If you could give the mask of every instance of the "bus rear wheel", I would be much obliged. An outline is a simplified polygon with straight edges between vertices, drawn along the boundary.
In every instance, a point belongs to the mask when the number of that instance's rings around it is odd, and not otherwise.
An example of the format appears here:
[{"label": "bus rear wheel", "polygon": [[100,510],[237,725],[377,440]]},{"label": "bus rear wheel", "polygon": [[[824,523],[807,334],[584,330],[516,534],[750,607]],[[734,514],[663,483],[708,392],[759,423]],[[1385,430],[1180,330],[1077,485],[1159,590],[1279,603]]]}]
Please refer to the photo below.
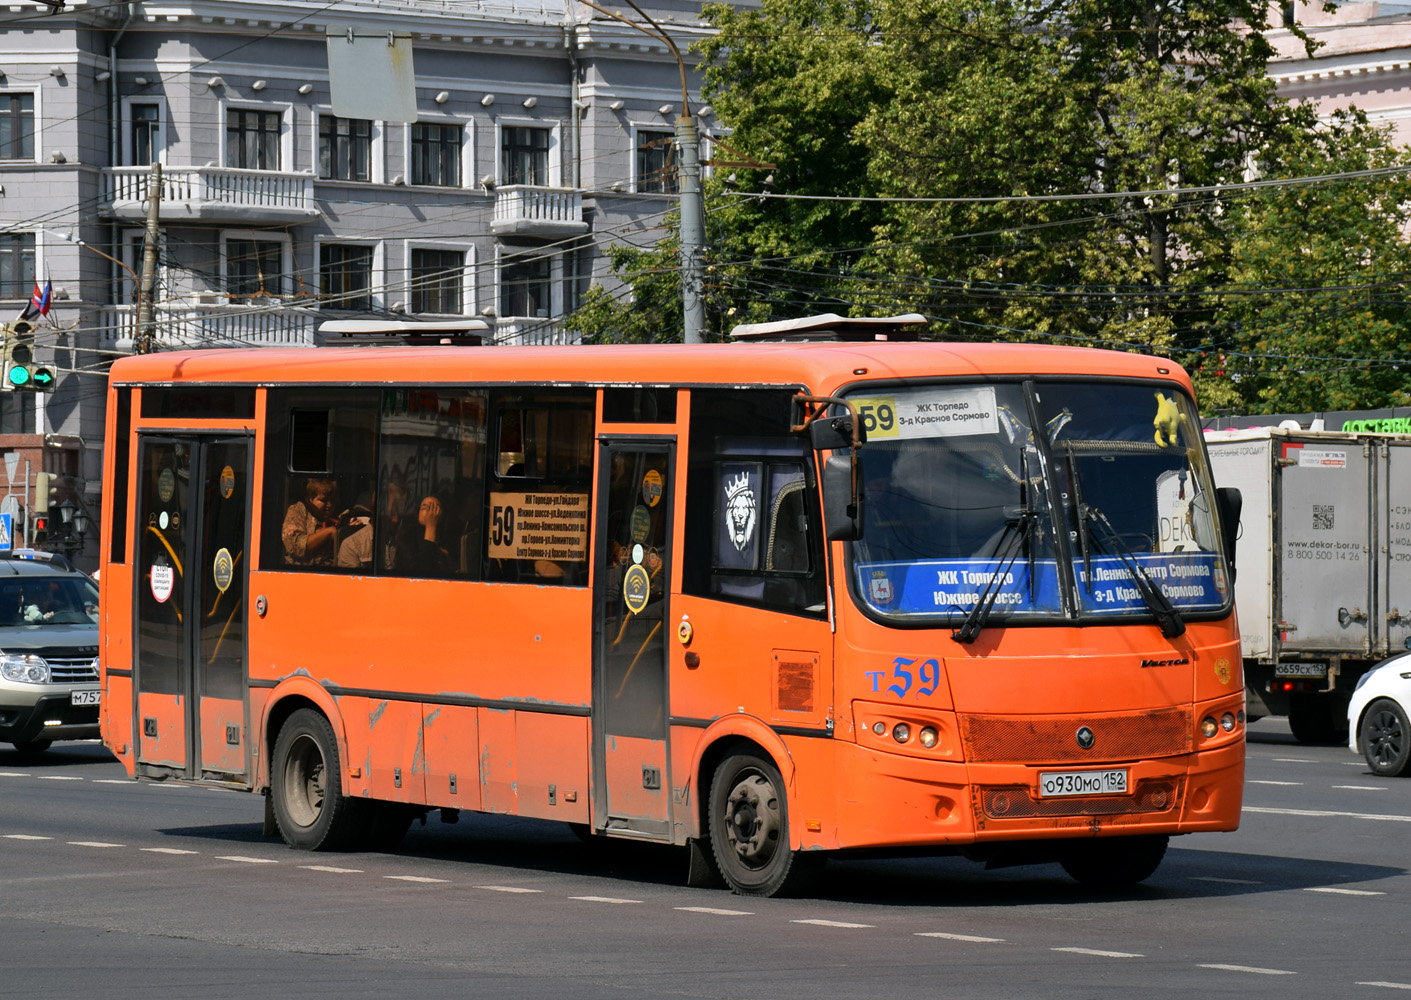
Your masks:
[{"label": "bus rear wheel", "polygon": [[271,777],[273,809],[280,833],[291,847],[307,850],[347,850],[357,845],[367,829],[369,816],[366,803],[343,794],[337,742],[331,725],[321,713],[311,709],[300,709],[292,714],[281,729],[275,744]]},{"label": "bus rear wheel", "polygon": [[1094,839],[1074,842],[1066,847],[1060,860],[1065,871],[1083,886],[1099,889],[1120,889],[1136,885],[1151,876],[1159,866],[1167,849],[1169,837],[1162,835],[1139,836]]},{"label": "bus rear wheel", "polygon": [[816,872],[822,860],[803,855],[790,847],[786,796],[781,774],[771,761],[753,753],[740,753],[729,756],[717,767],[711,787],[709,809],[709,830],[712,853],[721,875],[736,894],[765,897],[793,893],[804,887]]}]

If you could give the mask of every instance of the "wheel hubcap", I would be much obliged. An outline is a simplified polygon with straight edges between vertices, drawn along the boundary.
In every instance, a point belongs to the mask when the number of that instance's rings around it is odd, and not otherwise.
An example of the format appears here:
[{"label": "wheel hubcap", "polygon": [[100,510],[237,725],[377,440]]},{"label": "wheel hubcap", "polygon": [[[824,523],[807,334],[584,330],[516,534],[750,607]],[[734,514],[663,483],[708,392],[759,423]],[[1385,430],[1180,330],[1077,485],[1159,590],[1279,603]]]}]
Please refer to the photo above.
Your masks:
[{"label": "wheel hubcap", "polygon": [[1388,765],[1392,763],[1400,756],[1403,737],[1403,733],[1395,714],[1388,712],[1380,712],[1371,718],[1371,738],[1370,743],[1373,754],[1379,764]]},{"label": "wheel hubcap", "polygon": [[778,844],[781,821],[777,794],[768,780],[760,774],[751,774],[741,778],[733,788],[726,803],[726,828],[731,847],[739,859],[752,869],[766,866],[774,855]]},{"label": "wheel hubcap", "polygon": [[313,825],[320,816],[325,796],[325,767],[323,757],[315,741],[311,737],[304,736],[297,739],[290,749],[285,771],[286,807],[291,819],[300,826],[307,827]]}]

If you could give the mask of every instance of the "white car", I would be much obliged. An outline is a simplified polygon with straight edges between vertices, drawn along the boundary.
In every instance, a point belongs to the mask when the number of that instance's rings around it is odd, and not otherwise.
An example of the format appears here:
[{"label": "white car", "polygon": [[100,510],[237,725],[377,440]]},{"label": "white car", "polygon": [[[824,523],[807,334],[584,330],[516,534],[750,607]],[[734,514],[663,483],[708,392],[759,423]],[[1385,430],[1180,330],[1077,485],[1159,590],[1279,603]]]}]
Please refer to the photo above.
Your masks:
[{"label": "white car", "polygon": [[1362,753],[1373,773],[1383,776],[1400,776],[1411,774],[1411,653],[1404,653],[1382,662],[1359,679],[1348,708],[1349,749]]}]

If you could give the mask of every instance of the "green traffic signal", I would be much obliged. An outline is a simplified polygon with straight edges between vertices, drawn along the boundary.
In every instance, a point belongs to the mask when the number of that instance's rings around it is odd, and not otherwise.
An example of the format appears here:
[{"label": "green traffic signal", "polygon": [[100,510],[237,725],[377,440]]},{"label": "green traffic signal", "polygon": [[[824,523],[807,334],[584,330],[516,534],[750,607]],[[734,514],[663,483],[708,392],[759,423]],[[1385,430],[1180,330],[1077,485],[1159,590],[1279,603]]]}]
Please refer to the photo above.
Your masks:
[{"label": "green traffic signal", "polygon": [[52,389],[55,381],[55,376],[51,368],[44,367],[35,367],[31,374],[32,382],[35,389],[41,391],[48,391]]},{"label": "green traffic signal", "polygon": [[6,379],[9,385],[15,388],[24,388],[29,386],[31,382],[31,373],[27,365],[14,364],[6,371]]}]

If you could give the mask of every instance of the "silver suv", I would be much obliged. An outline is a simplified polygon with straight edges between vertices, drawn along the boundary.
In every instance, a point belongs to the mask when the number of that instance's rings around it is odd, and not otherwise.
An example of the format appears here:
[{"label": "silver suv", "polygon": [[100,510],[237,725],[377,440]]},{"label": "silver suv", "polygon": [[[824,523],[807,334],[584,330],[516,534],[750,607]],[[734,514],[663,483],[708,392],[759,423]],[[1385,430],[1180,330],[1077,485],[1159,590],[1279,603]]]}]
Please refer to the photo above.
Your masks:
[{"label": "silver suv", "polygon": [[37,753],[48,749],[54,740],[99,738],[98,629],[98,588],[92,579],[76,569],[63,555],[27,550],[0,553],[0,741],[12,743],[20,752]]}]

